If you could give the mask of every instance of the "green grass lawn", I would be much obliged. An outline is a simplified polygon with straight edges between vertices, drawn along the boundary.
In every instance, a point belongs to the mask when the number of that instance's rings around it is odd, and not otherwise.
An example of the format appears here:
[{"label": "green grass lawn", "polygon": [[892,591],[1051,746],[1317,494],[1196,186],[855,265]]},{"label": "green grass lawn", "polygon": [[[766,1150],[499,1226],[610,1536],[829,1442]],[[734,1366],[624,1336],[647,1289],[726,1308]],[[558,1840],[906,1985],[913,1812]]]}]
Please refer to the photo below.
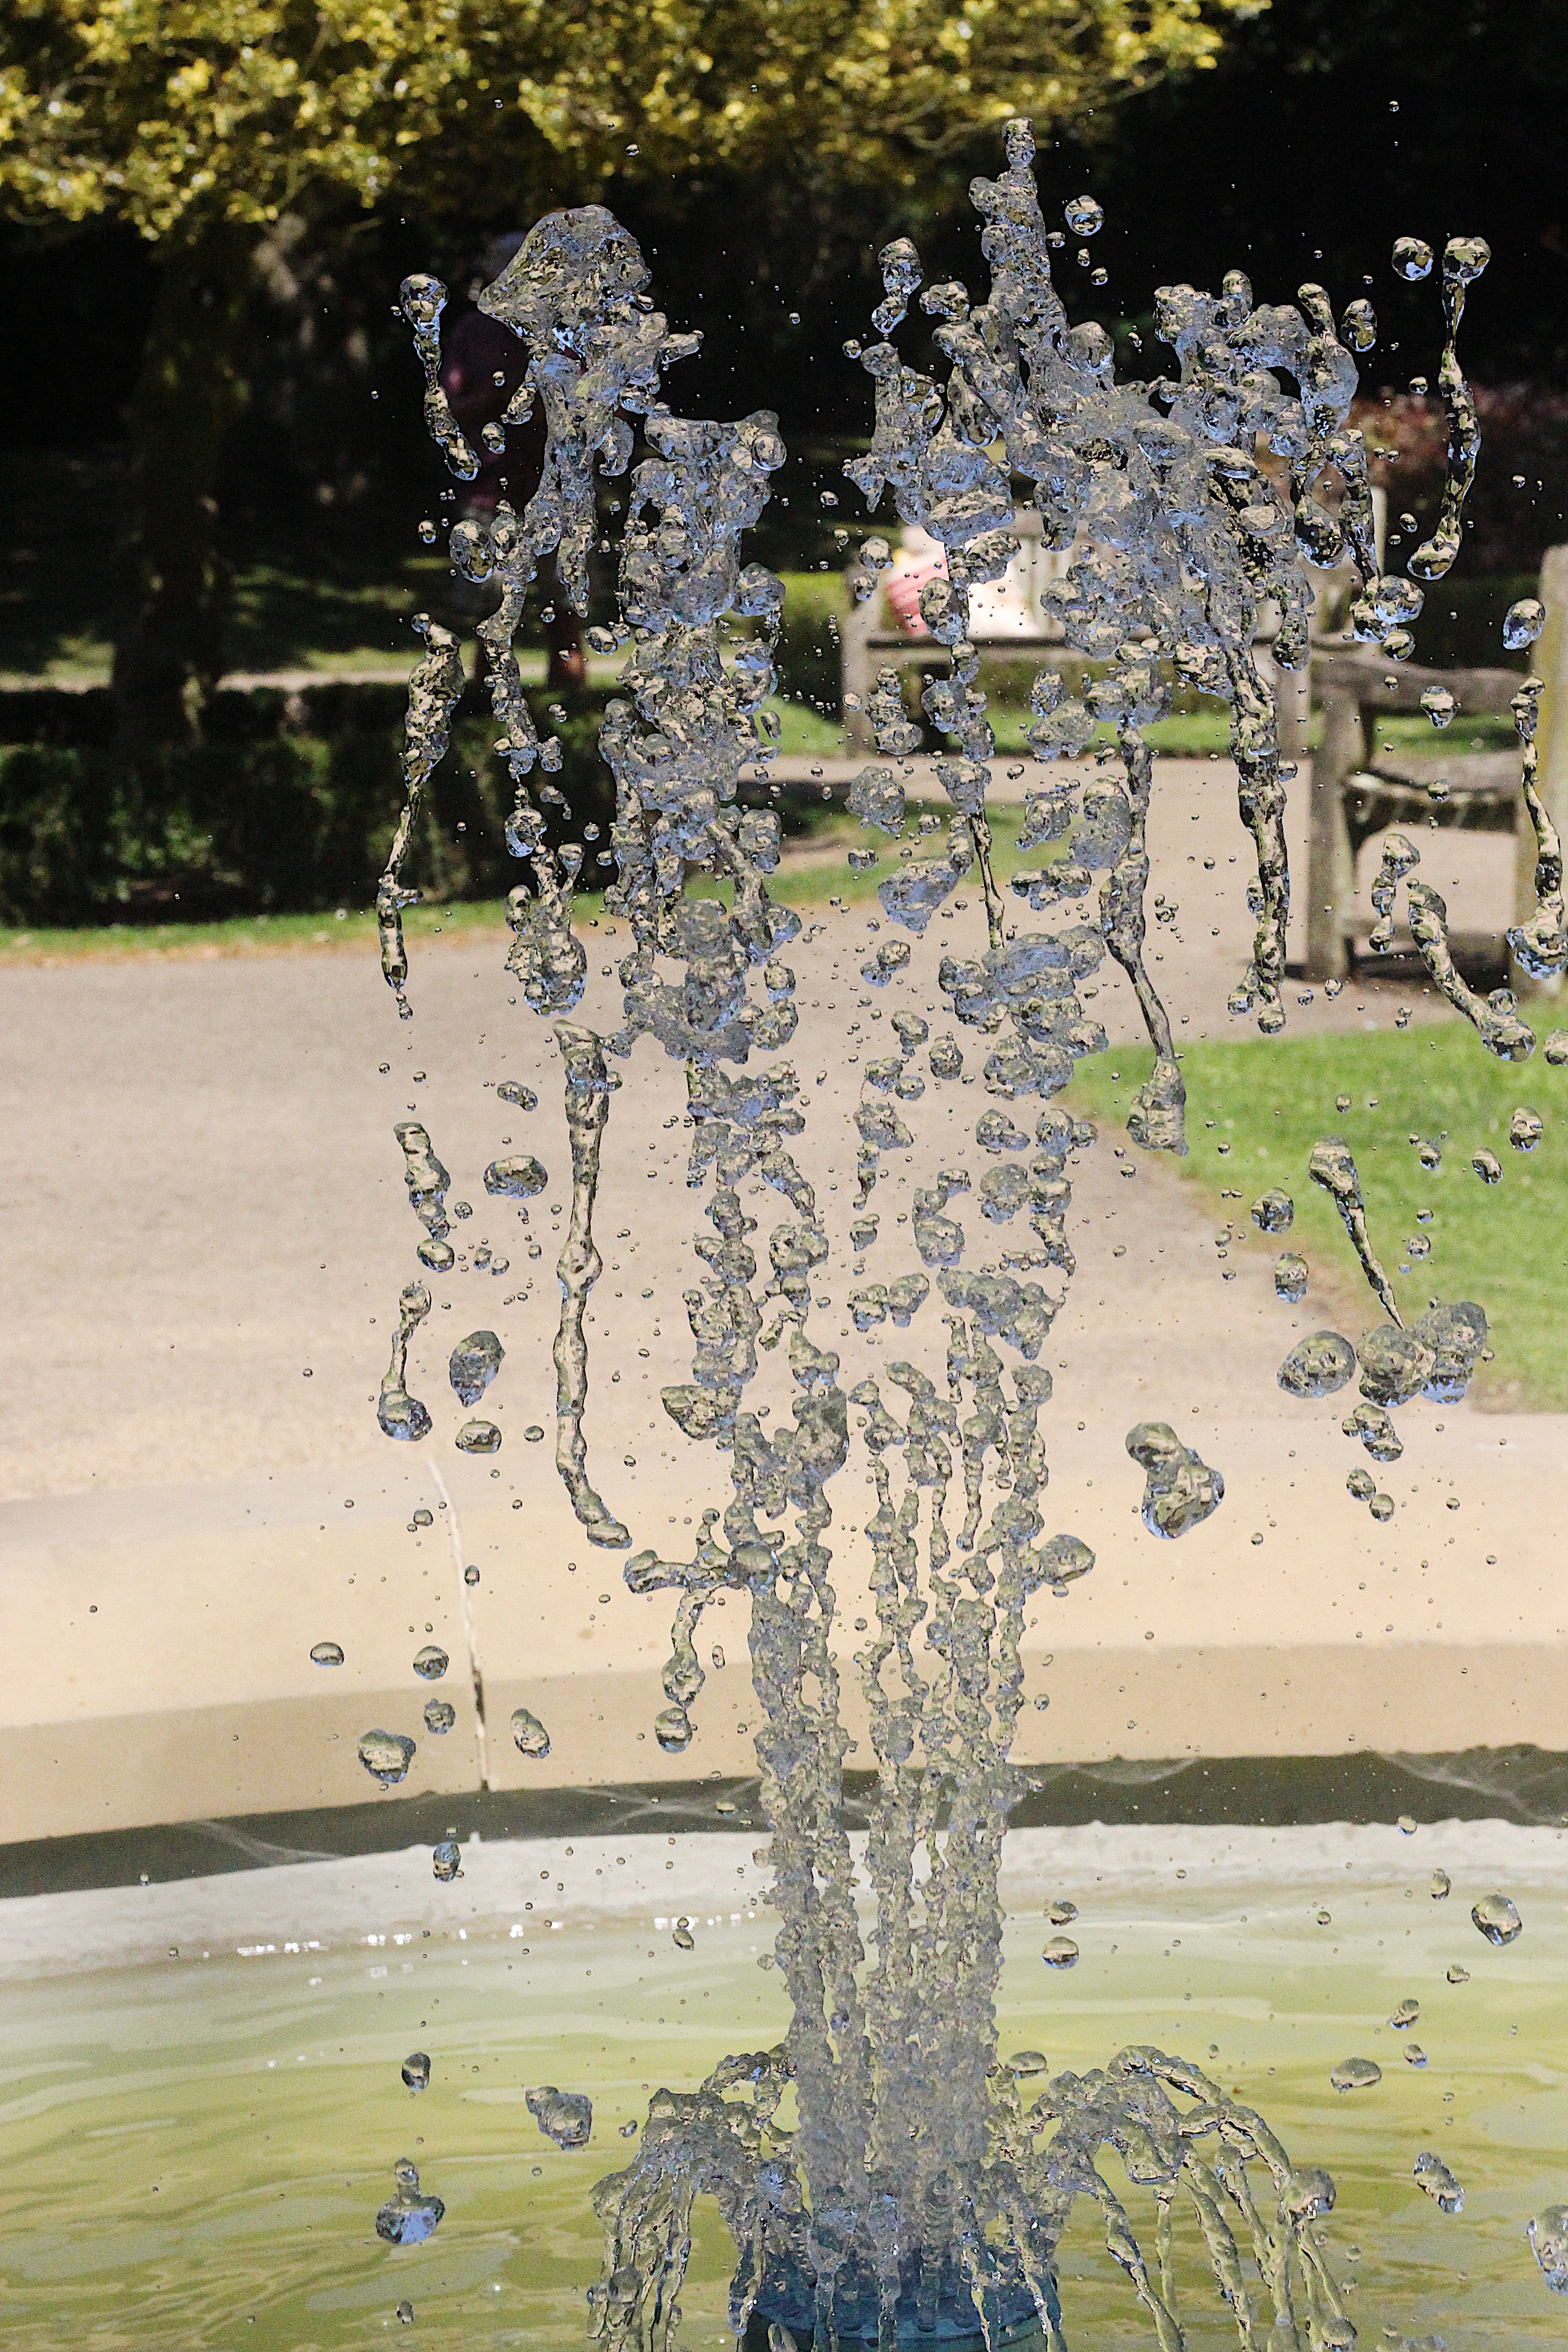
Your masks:
[{"label": "green grass lawn", "polygon": [[[1534,1057],[1523,1067],[1498,1063],[1458,1019],[1404,1032],[1196,1044],[1184,1050],[1190,1154],[1179,1172],[1212,1200],[1216,1213],[1247,1233],[1247,1247],[1274,1255],[1285,1244],[1258,1234],[1247,1212],[1266,1186],[1283,1186],[1297,1205],[1290,1242],[1302,1249],[1315,1277],[1303,1311],[1310,1311],[1320,1275],[1342,1307],[1357,1300],[1343,1327],[1352,1340],[1380,1318],[1336,1211],[1306,1174],[1311,1146],[1322,1137],[1342,1137],[1355,1154],[1373,1244],[1409,1321],[1434,1298],[1479,1300],[1489,1317],[1495,1360],[1478,1375],[1477,1393],[1495,1403],[1524,1409],[1568,1411],[1568,1073]],[[1079,1108],[1119,1127],[1152,1057],[1146,1049],[1116,1051],[1080,1066],[1073,1092]],[[1510,1114],[1526,1105],[1544,1119],[1542,1140],[1531,1154],[1516,1153],[1507,1141]],[[1501,1181],[1488,1186],[1471,1170],[1472,1154],[1485,1147],[1502,1163]],[[1411,1137],[1442,1142],[1441,1166],[1433,1173],[1420,1166]],[[1423,1233],[1432,1241],[1428,1258],[1411,1259],[1405,1243]]]}]

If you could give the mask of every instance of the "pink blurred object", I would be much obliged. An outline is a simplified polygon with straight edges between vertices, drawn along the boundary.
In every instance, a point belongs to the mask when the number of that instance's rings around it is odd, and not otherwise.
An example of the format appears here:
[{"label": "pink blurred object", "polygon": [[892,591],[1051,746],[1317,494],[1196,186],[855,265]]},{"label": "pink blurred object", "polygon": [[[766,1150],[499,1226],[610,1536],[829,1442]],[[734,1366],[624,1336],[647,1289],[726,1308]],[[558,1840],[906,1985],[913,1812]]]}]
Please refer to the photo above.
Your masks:
[{"label": "pink blurred object", "polygon": [[912,528],[905,531],[901,544],[883,579],[883,590],[903,632],[914,637],[926,636],[929,633],[918,609],[921,590],[929,580],[947,576],[946,554],[942,543],[922,530]]}]

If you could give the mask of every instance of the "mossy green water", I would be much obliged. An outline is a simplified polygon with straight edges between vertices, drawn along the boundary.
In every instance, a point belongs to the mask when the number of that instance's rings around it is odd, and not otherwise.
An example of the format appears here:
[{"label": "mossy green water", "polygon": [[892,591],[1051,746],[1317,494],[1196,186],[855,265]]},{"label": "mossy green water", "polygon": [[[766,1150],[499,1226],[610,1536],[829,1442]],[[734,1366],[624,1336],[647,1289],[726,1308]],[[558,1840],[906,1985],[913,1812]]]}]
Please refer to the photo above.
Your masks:
[{"label": "mossy green water", "polygon": [[[582,2343],[602,2239],[589,2202],[594,2183],[628,2158],[652,2089],[694,2087],[724,2052],[772,2044],[787,2017],[777,1972],[757,1969],[765,1927],[697,1931],[695,1951],[676,1950],[667,1927],[568,1917],[522,1941],[491,1927],[442,1927],[370,1948],[359,1934],[328,1935],[331,1950],[186,1948],[153,1964],[9,1982],[1,2281],[7,2346],[32,2352],[87,2342],[120,2352],[356,2352],[389,2339],[448,2352],[521,2344],[552,2352]],[[1001,2051],[1040,2050],[1053,2072],[1092,2068],[1132,2041],[1191,2057],[1267,2116],[1298,2164],[1327,2165],[1340,2193],[1323,2238],[1363,2335],[1442,2333],[1453,2352],[1561,2343],[1562,2305],[1546,2291],[1522,2235],[1528,2215],[1559,2200],[1568,2102],[1558,2022],[1568,1971],[1561,1875],[1539,1831],[1546,1874],[1534,1884],[1515,1843],[1499,1864],[1526,1920],[1519,1943],[1497,1952],[1470,1926],[1468,1904],[1493,1884],[1456,1863],[1452,1897],[1436,1906],[1426,1891],[1444,1829],[1399,1841],[1394,1867],[1364,1867],[1365,1832],[1314,1832],[1313,1865],[1269,1878],[1224,1866],[1232,1832],[1131,1832],[1147,1850],[1136,1874],[1116,1867],[1118,1832],[1080,1832],[1060,1882],[1014,1889],[999,2014]],[[1062,2246],[1062,2296],[1069,2343],[1148,2346],[1152,2338],[1090,2211],[1079,2208]],[[719,2352],[731,2252],[711,2207],[701,2207],[680,2339],[691,2352]],[[402,2251],[378,2242],[373,2222],[404,2155],[447,2210],[428,2243]],[[1177,2225],[1183,2315],[1194,2347],[1236,2341],[1191,2229]],[[563,2153],[542,2136],[523,2097],[540,2081],[591,2093],[595,2107],[591,2146]],[[1041,1968],[1045,1899],[1073,1896],[1080,1961],[1067,1975]],[[1465,2186],[1464,2214],[1444,2218],[1413,2182],[1415,2154],[1436,2149]],[[1329,2069],[1351,2053],[1376,2060],[1383,2083],[1345,2097],[1330,2089]],[[414,2047],[432,2053],[430,2090],[405,2091],[398,2065]],[[1152,2251],[1149,2193],[1126,2189],[1134,2229]],[[1394,2005],[1420,2000],[1411,2033],[1388,2026]],[[405,2298],[416,2313],[407,2338],[394,2315]],[[135,1905],[136,1888],[89,1901]]]}]

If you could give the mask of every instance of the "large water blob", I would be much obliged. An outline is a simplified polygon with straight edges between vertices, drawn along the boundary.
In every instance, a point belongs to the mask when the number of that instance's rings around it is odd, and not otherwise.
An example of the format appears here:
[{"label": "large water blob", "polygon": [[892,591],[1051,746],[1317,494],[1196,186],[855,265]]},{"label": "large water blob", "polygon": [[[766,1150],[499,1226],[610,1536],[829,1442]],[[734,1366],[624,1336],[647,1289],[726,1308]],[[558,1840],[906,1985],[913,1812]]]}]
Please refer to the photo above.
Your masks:
[{"label": "large water blob", "polygon": [[[1168,1019],[1142,963],[1151,757],[1141,731],[1184,678],[1230,703],[1242,817],[1258,849],[1259,927],[1237,1003],[1279,1029],[1288,892],[1275,702],[1254,641],[1271,604],[1276,662],[1306,657],[1307,562],[1358,563],[1357,634],[1394,649],[1420,592],[1375,573],[1363,445],[1345,425],[1357,373],[1321,289],[1266,310],[1235,273],[1216,299],[1177,286],[1158,299],[1178,378],[1119,385],[1103,330],[1066,326],[1034,187],[1028,127],[1010,125],[1005,174],[974,184],[993,288],[981,306],[951,283],[922,295],[951,371],[944,385],[905,367],[888,341],[858,353],[877,384],[876,436],[852,477],[942,541],[948,564],[921,609],[952,668],[926,688],[926,712],[959,746],[939,771],[953,811],[945,852],[883,883],[883,911],[918,937],[964,873],[978,870],[987,925],[979,954],[943,957],[937,980],[956,1024],[980,1034],[990,1108],[976,1121],[982,1215],[994,1224],[1026,1208],[1036,1244],[1001,1266],[963,1266],[963,1167],[918,1196],[910,1232],[924,1266],[880,1287],[907,1325],[936,1285],[947,1310],[944,1362],[893,1361],[846,1390],[837,1354],[811,1338],[812,1277],[829,1252],[813,1190],[788,1147],[805,1121],[794,1069],[749,1066],[794,1034],[793,915],[769,898],[778,819],[738,805],[742,767],[766,760],[757,716],[770,689],[782,584],[740,553],[784,453],[771,415],[728,424],[675,417],[657,396],[660,365],[693,347],[652,310],[636,244],[596,206],[542,221],[481,304],[527,340],[531,358],[514,411],[542,399],[549,435],[542,482],[525,511],[453,531],[454,562],[502,590],[481,637],[517,797],[507,836],[534,878],[511,897],[511,969],[534,1010],[563,1017],[582,997],[585,959],[570,922],[583,846],[546,844],[557,748],[535,738],[511,644],[543,554],[583,610],[595,474],[626,473],[644,419],[620,561],[618,643],[633,646],[602,740],[616,785],[612,905],[630,924],[622,1029],[608,1037],[560,1019],[574,1177],[557,1355],[559,1466],[591,1538],[631,1539],[586,1478],[584,1300],[599,1269],[590,1223],[613,1075],[646,1031],[686,1066],[693,1185],[710,1193],[691,1292],[692,1379],[663,1394],[677,1426],[730,1455],[730,1494],[685,1561],[636,1553],[627,1584],[679,1594],[658,1739],[681,1752],[704,1680],[695,1640],[706,1603],[727,1590],[749,1594],[758,1758],[791,2027],[779,2049],[727,2059],[696,2094],[658,2094],[637,2161],[597,2192],[609,2250],[595,2323],[612,2346],[668,2340],[699,2193],[712,2193],[739,2248],[731,2315],[825,2341],[1061,2334],[1055,2250],[1075,2199],[1089,2197],[1163,2347],[1178,2345],[1170,2231],[1178,2191],[1192,2200],[1212,2271],[1247,2342],[1256,2318],[1282,2345],[1353,2341],[1309,2227],[1333,2201],[1326,2175],[1297,2172],[1265,2124],[1185,2063],[1133,2047],[1089,2077],[1058,2076],[1026,2108],[995,2047],[1002,1837],[1021,1781],[1012,1763],[1026,1603],[1093,1567],[1085,1544],[1045,1530],[1042,1344],[1062,1298],[1034,1274],[1070,1275],[1068,1159],[1090,1139],[1050,1106],[1080,1055],[1104,1045],[1077,992],[1109,948],[1135,989],[1157,1057],[1130,1124],[1140,1141],[1182,1150],[1183,1090]],[[1070,646],[1103,670],[1079,698],[1049,670],[1036,683],[1031,747],[1044,761],[1083,751],[1101,718],[1114,723],[1121,782],[1047,789],[1029,811],[1034,839],[1068,839],[1068,858],[1016,879],[1014,892],[1058,925],[1017,936],[993,872],[985,800],[993,740],[968,631],[968,593],[1007,563],[1015,479],[1031,485],[1053,545],[1078,550],[1053,599]],[[877,1627],[857,1657],[877,1767],[865,1871],[875,1958],[868,1966],[842,1793],[846,1754],[827,1487],[863,1437],[878,1504],[868,1525]],[[911,1056],[926,1028],[914,1019],[857,1112],[863,1210],[886,1150],[907,1147]],[[410,809],[456,709],[453,643],[430,624],[409,710]],[[427,373],[430,425],[459,477],[472,462],[438,392],[439,284],[411,279],[404,298]],[[1095,2157],[1104,2146],[1155,2199],[1158,2284]],[[763,1350],[784,1346],[795,1391],[791,1424],[770,1431],[744,1398]],[[404,823],[381,894],[385,974],[406,1005],[399,921]],[[904,812],[897,772],[871,767],[851,793],[857,814],[897,832]],[[918,740],[885,673],[869,712],[883,755],[902,758]],[[922,279],[918,256],[902,241],[885,255],[884,338]],[[785,1203],[761,1273],[742,1186],[755,1178]],[[937,1081],[956,1079],[963,1055],[947,1037],[928,1056]],[[730,904],[685,887],[700,866],[731,884]],[[866,970],[874,985],[909,961],[896,940]],[[1330,467],[1342,486],[1337,518],[1317,494]],[[416,1210],[435,1192],[409,1154]],[[1100,871],[1097,921],[1075,919]],[[1250,453],[1263,438],[1289,489]],[[757,633],[725,658],[735,623]]]}]

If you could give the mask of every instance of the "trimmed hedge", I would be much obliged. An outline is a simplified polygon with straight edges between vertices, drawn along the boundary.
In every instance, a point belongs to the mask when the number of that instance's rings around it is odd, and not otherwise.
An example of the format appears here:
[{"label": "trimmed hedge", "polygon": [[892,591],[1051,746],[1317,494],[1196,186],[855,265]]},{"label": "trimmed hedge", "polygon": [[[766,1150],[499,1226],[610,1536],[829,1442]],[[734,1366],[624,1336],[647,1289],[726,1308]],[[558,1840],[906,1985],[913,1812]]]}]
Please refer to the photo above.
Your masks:
[{"label": "trimmed hedge", "polygon": [[[30,744],[0,751],[0,922],[66,926],[110,919],[202,919],[243,912],[307,912],[371,901],[403,800],[399,730],[294,736],[123,753],[98,745]],[[491,750],[493,724],[479,718],[460,722],[451,750],[427,789],[405,874],[430,900],[502,896],[527,873],[505,848],[504,824],[511,801],[510,781]],[[572,832],[592,820],[608,829],[613,791],[595,744],[604,698],[583,697],[564,725],[554,724],[565,758],[555,782],[572,805]],[[540,694],[534,714],[542,733],[552,730]],[[568,826],[557,814],[550,829],[559,836]]]}]

